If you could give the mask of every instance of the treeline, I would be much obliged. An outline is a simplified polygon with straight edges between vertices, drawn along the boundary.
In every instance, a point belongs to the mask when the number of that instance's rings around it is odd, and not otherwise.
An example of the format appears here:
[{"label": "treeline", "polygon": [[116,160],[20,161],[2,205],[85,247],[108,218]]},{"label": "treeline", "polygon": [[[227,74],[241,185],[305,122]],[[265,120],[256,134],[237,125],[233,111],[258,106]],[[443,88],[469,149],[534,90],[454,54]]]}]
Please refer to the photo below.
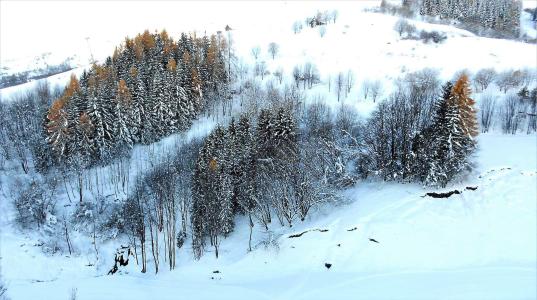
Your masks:
[{"label": "treeline", "polygon": [[[249,220],[250,234],[248,249],[252,250],[251,237],[254,221],[267,230],[274,219],[282,226],[291,226],[298,220],[304,221],[311,210],[317,205],[337,198],[336,189],[355,183],[345,166],[351,157],[343,150],[354,142],[346,137],[351,133],[355,133],[358,125],[356,116],[347,107],[339,111],[335,121],[329,108],[320,102],[303,109],[290,98],[286,98],[284,104],[280,103],[269,109],[265,108],[252,118],[243,114],[236,123],[233,119],[227,127],[218,127],[206,139],[199,153],[193,177],[192,194],[192,239],[194,255],[197,259],[204,253],[207,243],[213,247],[217,257],[221,237],[225,237],[234,230],[234,219],[237,214],[247,215]],[[341,130],[337,129],[336,124],[341,126]]]},{"label": "treeline", "polygon": [[497,123],[499,123],[502,133],[507,134],[516,134],[517,132],[525,130],[528,135],[537,131],[537,88],[533,88],[531,91],[526,87],[524,87],[516,93],[510,92],[504,95],[501,100],[498,100],[499,97],[489,92],[487,92],[481,95],[479,108],[480,122],[482,132],[487,132]]},{"label": "treeline", "polygon": [[46,114],[44,122],[46,140],[51,146],[54,165],[71,165],[76,169],[88,167],[97,164],[106,164],[114,158],[126,155],[135,144],[150,144],[171,133],[185,130],[210,101],[215,101],[227,93],[228,76],[224,56],[227,47],[225,39],[221,35],[199,38],[194,35],[182,34],[179,40],[175,42],[164,30],[160,33],[150,33],[146,31],[133,38],[127,38],[123,44],[115,50],[113,56],[107,58],[104,64],[94,64],[90,70],[84,71],[79,80],[73,76],[61,97],[55,100]]},{"label": "treeline", "polygon": [[[142,272],[147,271],[147,263],[151,256],[158,273],[163,258],[170,268],[175,268],[175,250],[183,246],[186,239],[191,236],[194,258],[200,258],[210,245],[218,257],[221,240],[235,230],[235,218],[239,215],[247,215],[249,220],[250,238],[248,249],[253,249],[252,236],[254,224],[258,224],[268,231],[271,223],[275,220],[282,226],[291,226],[298,220],[304,220],[312,209],[320,203],[337,199],[337,189],[354,183],[353,177],[345,166],[352,157],[343,150],[355,144],[350,136],[356,134],[358,126],[357,117],[350,108],[342,108],[334,119],[330,110],[325,104],[319,103],[304,109],[295,92],[277,93],[277,98],[268,109],[269,103],[261,104],[259,113],[243,114],[236,120],[232,118],[227,126],[218,126],[201,143],[195,140],[180,147],[175,154],[164,158],[162,162],[137,178],[135,187],[122,205],[118,206],[105,222],[104,229],[116,228],[129,237],[137,255],[141,255]],[[165,255],[159,254],[163,247]]]},{"label": "treeline", "polygon": [[517,34],[520,30],[520,17],[522,9],[522,5],[521,1],[515,0],[421,0],[419,11],[421,15],[439,16],[443,19],[455,19],[463,22],[470,23],[479,24],[484,27]]},{"label": "treeline", "polygon": [[73,68],[68,60],[67,60],[62,63],[57,65],[48,66],[45,68],[36,70],[26,71],[21,72],[8,75],[0,74],[0,89],[1,89],[21,84],[34,80],[37,80],[72,70]]},{"label": "treeline", "polygon": [[291,225],[296,216],[304,219],[313,200],[308,192],[308,183],[304,179],[300,164],[297,121],[293,111],[288,106],[275,109],[265,109],[261,110],[255,127],[251,125],[248,117],[242,116],[237,124],[233,119],[227,128],[218,127],[207,137],[199,154],[193,179],[193,213],[192,217],[193,239],[193,250],[196,257],[201,257],[204,248],[205,237],[209,237],[210,243],[218,257],[219,236],[225,236],[233,231],[233,221],[235,212],[248,213],[251,223],[253,214],[266,229],[272,218],[272,211],[274,210],[281,224]]},{"label": "treeline", "polygon": [[58,97],[62,91],[58,88],[52,90],[46,81],[36,85],[34,89],[14,96],[10,101],[0,101],[0,140],[0,169],[4,169],[7,161],[17,161],[24,173],[28,174],[33,166],[38,170],[42,170],[49,160],[50,152],[49,145],[46,143],[43,130],[43,118],[54,99]]},{"label": "treeline", "polygon": [[290,227],[305,219],[324,202],[338,200],[338,190],[354,184],[359,176],[443,186],[455,177],[464,175],[471,166],[471,155],[475,147],[475,114],[466,76],[460,76],[453,85],[446,84],[441,95],[440,83],[429,69],[407,76],[398,82],[391,97],[381,102],[368,121],[362,122],[353,108],[342,106],[333,112],[321,99],[305,107],[305,98],[294,85],[281,91],[268,85],[266,90],[252,84],[243,90],[245,113],[225,126],[219,126],[203,141],[188,142],[173,147],[172,153],[162,155],[160,160],[138,175],[132,186],[125,191],[126,199],[121,198],[119,193],[109,195],[102,192],[121,188],[122,166],[111,164],[107,180],[96,167],[86,171],[100,180],[85,186],[96,188],[108,183],[94,192],[94,200],[77,203],[72,214],[50,224],[55,217],[56,191],[76,180],[50,174],[21,188],[15,199],[19,222],[27,227],[48,228],[58,239],[56,244],[71,250],[69,234],[73,229],[85,232],[93,237],[96,256],[100,255],[96,242],[125,234],[134,249],[136,259],[145,273],[150,261],[157,272],[165,265],[171,269],[175,268],[175,253],[191,238],[193,255],[197,259],[213,247],[215,255],[219,255],[221,240],[235,230],[235,218],[241,214],[247,217],[250,233],[249,250],[266,242],[258,238],[252,243],[253,228],[257,224],[269,232],[272,223]]},{"label": "treeline", "polygon": [[443,86],[443,94],[438,100],[436,94],[439,83],[434,81],[425,81],[407,82],[405,86],[400,88],[388,99],[380,103],[366,124],[362,146],[363,150],[359,156],[358,171],[364,178],[370,175],[378,176],[384,180],[396,180],[404,182],[417,181],[429,185],[445,186],[456,175],[470,169],[471,165],[468,159],[475,147],[474,137],[478,134],[476,114],[473,107],[474,102],[470,97],[470,93],[468,77],[464,74],[453,85],[448,82]]},{"label": "treeline", "polygon": [[248,215],[251,232],[255,220],[267,229],[274,216],[282,226],[292,226],[295,220],[304,220],[312,207],[329,197],[331,189],[355,182],[345,169],[355,161],[356,169],[349,173],[363,176],[377,176],[384,180],[414,181],[430,185],[444,186],[457,175],[463,174],[471,169],[471,157],[476,145],[475,137],[478,133],[474,102],[470,97],[469,79],[464,73],[454,84],[447,82],[442,89],[443,93],[438,99],[438,84],[434,83],[411,82],[397,90],[388,100],[381,102],[371,118],[362,126],[351,120],[352,116],[343,107],[335,119],[327,107],[317,103],[303,110],[289,105],[260,110],[255,127],[247,116],[242,116],[238,122],[233,121],[226,127],[217,127],[205,140],[199,153],[192,181],[192,249],[196,258],[201,258],[208,244],[212,247],[218,258],[220,241],[234,230],[234,215],[244,214]]}]

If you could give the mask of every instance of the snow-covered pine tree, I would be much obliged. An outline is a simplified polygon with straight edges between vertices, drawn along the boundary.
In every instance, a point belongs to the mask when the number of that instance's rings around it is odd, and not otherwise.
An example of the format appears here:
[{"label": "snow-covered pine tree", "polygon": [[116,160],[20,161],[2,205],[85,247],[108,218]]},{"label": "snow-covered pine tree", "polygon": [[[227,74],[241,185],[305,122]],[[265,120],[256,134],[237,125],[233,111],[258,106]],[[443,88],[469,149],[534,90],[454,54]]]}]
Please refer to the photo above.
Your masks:
[{"label": "snow-covered pine tree", "polygon": [[[418,134],[413,138],[412,143],[411,162],[412,160],[410,174],[411,172],[411,178],[416,181],[425,182],[430,173],[430,171],[434,166],[434,162],[435,150],[432,146],[433,134],[433,127],[431,126],[424,129]],[[430,178],[429,181],[436,182],[435,178]]]},{"label": "snow-covered pine tree", "polygon": [[247,115],[242,115],[239,120],[237,127],[237,132],[235,142],[235,149],[238,150],[236,155],[237,159],[236,175],[237,179],[236,194],[237,202],[243,212],[251,213],[255,205],[255,195],[256,191],[255,186],[255,149],[255,143],[251,128],[250,121]]},{"label": "snow-covered pine tree", "polygon": [[145,107],[150,109],[148,110],[149,116],[148,120],[152,125],[151,140],[154,141],[165,135],[166,130],[165,125],[165,118],[168,110],[167,105],[165,101],[165,82],[163,76],[163,70],[159,68],[155,72],[152,81],[150,89],[150,94],[147,101],[149,105]]},{"label": "snow-covered pine tree", "polygon": [[76,148],[77,157],[81,160],[81,164],[84,168],[91,164],[95,154],[95,150],[93,138],[95,131],[95,129],[88,114],[84,112],[80,116],[76,127],[77,143],[75,146]]},{"label": "snow-covered pine tree", "polygon": [[116,144],[116,148],[120,151],[128,151],[132,146],[134,142],[132,137],[130,123],[130,116],[132,101],[132,96],[127,86],[126,81],[122,79],[118,82],[118,86],[115,99],[115,106],[116,120],[113,125],[114,125],[114,130],[117,146]]},{"label": "snow-covered pine tree", "polygon": [[194,171],[192,181],[192,207],[191,211],[192,233],[192,246],[195,259],[199,259],[203,254],[205,243],[205,238],[207,234],[208,221],[207,218],[207,205],[205,200],[208,195],[208,186],[207,177],[209,165],[209,137],[206,137],[204,145],[200,148]]},{"label": "snow-covered pine tree", "polygon": [[259,158],[263,159],[270,158],[273,154],[273,149],[274,145],[270,142],[272,141],[273,129],[274,123],[273,125],[272,116],[270,110],[266,109],[261,109],[257,122],[256,131],[256,137],[257,147],[256,152]]},{"label": "snow-covered pine tree", "polygon": [[107,68],[94,70],[99,74],[94,75],[101,78],[96,79],[97,83],[89,89],[88,114],[95,128],[94,143],[95,143],[96,155],[95,160],[101,163],[106,163],[110,159],[116,142],[115,138],[114,127],[115,119],[113,95],[112,91],[116,90],[115,86],[111,81],[110,75],[106,75]]},{"label": "snow-covered pine tree", "polygon": [[238,201],[238,189],[240,177],[241,170],[240,159],[242,155],[243,145],[238,144],[238,133],[237,124],[233,116],[230,122],[226,131],[225,141],[228,155],[228,175],[229,175],[232,187],[232,197],[233,213],[238,212],[240,208]]},{"label": "snow-covered pine tree", "polygon": [[132,116],[131,120],[132,124],[136,131],[136,136],[135,140],[143,144],[147,144],[151,141],[152,124],[150,118],[150,116],[146,110],[148,98],[147,90],[140,73],[138,73],[136,77],[136,84],[133,90],[133,100],[131,116]]},{"label": "snow-covered pine tree", "polygon": [[231,144],[225,140],[231,136],[226,136],[226,131],[223,127],[219,126],[214,130],[214,143],[215,151],[213,157],[213,161],[216,165],[216,180],[215,193],[216,195],[215,204],[218,208],[218,215],[217,226],[219,227],[218,234],[226,235],[233,231],[233,205],[232,201],[233,191],[232,183],[230,173],[230,149],[227,147]]},{"label": "snow-covered pine tree", "polygon": [[474,148],[472,137],[466,132],[459,106],[456,102],[452,101],[453,97],[453,87],[451,83],[447,83],[443,88],[444,91],[442,99],[438,102],[436,113],[432,127],[429,132],[432,134],[427,155],[432,155],[433,159],[428,158],[424,161],[429,162],[427,168],[427,176],[425,176],[425,183],[432,185],[439,185],[443,187],[455,176],[471,167],[468,159]]}]

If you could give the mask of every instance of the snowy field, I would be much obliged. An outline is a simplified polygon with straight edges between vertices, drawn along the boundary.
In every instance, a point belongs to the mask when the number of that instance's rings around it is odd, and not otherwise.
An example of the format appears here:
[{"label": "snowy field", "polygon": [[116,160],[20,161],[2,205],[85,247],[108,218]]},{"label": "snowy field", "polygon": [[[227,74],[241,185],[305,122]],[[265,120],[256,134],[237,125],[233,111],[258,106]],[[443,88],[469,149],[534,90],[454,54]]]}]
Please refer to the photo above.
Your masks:
[{"label": "snowy field", "polygon": [[[0,27],[2,39],[2,65],[13,69],[20,68],[32,57],[48,52],[61,58],[76,56],[79,69],[47,78],[52,86],[66,84],[71,73],[80,74],[84,68],[90,67],[91,53],[97,61],[103,61],[126,36],[132,37],[146,29],[152,31],[166,29],[171,37],[178,38],[181,32],[195,32],[198,36],[224,30],[226,25],[231,26],[232,44],[236,56],[251,66],[255,63],[250,50],[257,45],[262,49],[258,61],[266,63],[267,70],[272,73],[281,67],[288,80],[292,79],[291,73],[294,66],[310,62],[316,65],[322,77],[322,83],[309,92],[332,100],[335,93],[328,93],[326,86],[329,75],[333,81],[337,73],[352,70],[358,87],[364,79],[386,81],[385,95],[389,94],[389,81],[409,72],[429,68],[438,69],[443,80],[451,79],[454,73],[463,69],[474,72],[482,68],[493,67],[498,71],[536,66],[535,45],[513,41],[478,37],[467,31],[448,26],[411,21],[418,29],[435,30],[446,33],[448,38],[443,44],[427,43],[417,40],[402,40],[393,28],[399,17],[384,14],[364,12],[367,8],[378,7],[380,0],[368,1],[295,2],[291,1],[263,2],[226,1],[178,2],[154,2],[150,7],[144,2],[131,3],[126,8],[123,2],[105,2],[98,6],[88,2],[2,2],[3,12],[10,10],[11,14],[3,13]],[[324,37],[320,36],[319,29],[306,27],[298,34],[294,34],[292,28],[293,23],[315,15],[317,11],[326,11],[338,10],[337,23],[327,25]],[[112,26],[106,22],[81,22],[78,15],[63,15],[62,11],[82,11],[89,16],[100,15],[103,20],[121,19]],[[367,111],[371,104],[360,102],[359,88],[355,88],[345,101]],[[35,84],[33,82],[0,90],[0,96],[4,99]],[[45,26],[36,27],[28,24],[14,30],[9,29],[19,16]],[[270,42],[276,42],[280,47],[278,55],[273,60],[266,49]],[[38,13],[40,7],[47,10],[52,16]],[[38,39],[29,41],[19,38],[26,35]],[[124,11],[125,18],[115,15],[118,10]],[[531,31],[530,24],[523,22],[525,30]],[[77,25],[65,29],[64,23]],[[28,14],[29,7],[35,8]],[[55,28],[63,28],[58,33]],[[229,16],[222,11],[231,12]]]},{"label": "snowy field", "polygon": [[[163,271],[157,275],[139,273],[139,268],[132,262],[120,276],[103,276],[112,261],[98,269],[85,266],[89,262],[83,255],[75,258],[57,257],[44,257],[34,240],[5,229],[2,238],[3,272],[13,299],[35,299],[35,294],[47,299],[66,299],[73,286],[78,289],[79,299],[208,299],[216,297],[225,299],[534,299],[536,294],[536,197],[536,136],[486,134],[481,136],[477,170],[464,182],[450,186],[464,191],[447,199],[421,197],[428,191],[418,186],[375,182],[361,183],[346,192],[351,202],[320,212],[309,221],[292,228],[274,228],[279,248],[259,249],[247,254],[248,234],[246,220],[238,220],[237,230],[222,243],[221,257],[217,260],[209,252],[199,261],[193,261],[188,245],[178,253],[179,262],[176,271]],[[322,229],[328,232],[311,231],[297,238],[287,237],[311,229]],[[258,226],[253,235],[259,240],[264,235]],[[463,190],[467,186],[478,187],[475,191]],[[331,268],[326,270],[325,263],[332,263]]]},{"label": "snowy field", "polygon": [[[38,246],[40,237],[21,232],[14,225],[14,210],[6,194],[0,190],[0,269],[11,299],[68,299],[73,288],[78,289],[78,299],[389,299],[537,299],[537,261],[537,137],[533,135],[506,135],[492,133],[480,135],[476,169],[464,181],[451,183],[445,190],[460,189],[463,193],[446,199],[423,197],[427,193],[438,189],[425,189],[418,185],[364,181],[345,191],[347,202],[325,207],[292,228],[275,226],[271,230],[275,241],[271,247],[260,246],[248,254],[248,227],[246,219],[238,218],[235,232],[222,242],[219,260],[209,251],[198,261],[193,260],[190,242],[177,252],[178,263],[175,271],[161,270],[158,275],[141,273],[133,261],[117,275],[105,276],[113,263],[113,252],[118,245],[103,245],[99,265],[87,266],[95,260],[91,249],[72,257],[44,255]],[[327,78],[352,69],[356,78],[356,86],[344,101],[366,117],[376,104],[363,98],[359,88],[364,79],[383,80],[385,97],[390,93],[392,80],[409,72],[428,67],[438,69],[443,80],[450,79],[455,72],[464,69],[474,72],[487,66],[499,71],[537,66],[536,45],[514,41],[484,38],[454,27],[411,21],[418,29],[439,30],[449,37],[442,45],[401,39],[393,29],[398,17],[362,11],[368,7],[377,6],[380,1],[304,2],[285,1],[271,2],[150,2],[107,2],[1,2],[1,65],[12,71],[26,69],[34,63],[33,57],[50,51],[51,62],[73,56],[78,68],[73,71],[79,75],[89,64],[91,51],[96,60],[103,61],[127,35],[131,37],[145,29],[166,29],[173,38],[182,32],[213,33],[230,25],[235,55],[251,66],[255,63],[250,49],[261,46],[260,61],[265,61],[270,72],[282,67],[289,82],[294,65],[310,62],[317,64],[322,82],[307,92],[309,97],[319,97],[334,107],[339,104],[334,93],[327,90]],[[327,25],[326,35],[321,37],[317,28],[305,28],[298,34],[293,33],[292,24],[320,11],[335,9],[339,12],[337,23]],[[202,119],[186,134],[169,138],[153,146],[158,151],[180,140],[207,135],[216,121]],[[36,83],[32,82],[0,90],[2,101],[30,88]],[[46,78],[52,86],[66,84],[69,72]],[[254,228],[254,245],[269,238],[257,224]],[[280,44],[280,51],[274,60],[267,52],[269,42]],[[145,148],[140,145],[133,154],[143,156]],[[311,230],[296,239],[287,236]],[[88,240],[74,240],[74,244],[89,244]],[[10,179],[2,173],[0,183]],[[465,187],[478,187],[474,192]]]}]

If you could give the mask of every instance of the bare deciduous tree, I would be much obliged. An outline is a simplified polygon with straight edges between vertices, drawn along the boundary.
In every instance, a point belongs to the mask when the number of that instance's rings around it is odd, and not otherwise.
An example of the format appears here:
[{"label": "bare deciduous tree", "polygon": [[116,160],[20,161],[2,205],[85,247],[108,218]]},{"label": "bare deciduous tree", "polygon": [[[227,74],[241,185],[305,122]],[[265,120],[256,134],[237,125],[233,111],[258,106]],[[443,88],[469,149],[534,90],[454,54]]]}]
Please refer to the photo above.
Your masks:
[{"label": "bare deciduous tree", "polygon": [[495,70],[492,68],[485,68],[487,69],[482,69],[477,72],[474,77],[473,80],[476,91],[482,91],[486,89],[489,85],[491,83],[494,81],[497,74]]},{"label": "bare deciduous tree", "polygon": [[282,84],[283,78],[283,68],[280,67],[279,66],[275,72],[273,72],[273,74],[278,80],[279,84]]},{"label": "bare deciduous tree", "polygon": [[336,10],[333,10],[331,13],[331,18],[334,23],[336,23],[337,18],[339,14],[340,13]]},{"label": "bare deciduous tree", "polygon": [[382,94],[383,90],[383,86],[381,81],[380,80],[376,80],[372,82],[371,89],[371,95],[373,99],[373,102],[375,102],[379,95],[380,96]]},{"label": "bare deciduous tree", "polygon": [[279,49],[279,45],[277,43],[273,42],[270,42],[268,46],[268,51],[270,55],[271,55],[273,60],[278,53]]},{"label": "bare deciduous tree", "polygon": [[335,80],[336,91],[337,97],[338,102],[339,102],[341,98],[341,94],[345,85],[345,77],[342,72],[339,72]]},{"label": "bare deciduous tree", "polygon": [[261,48],[258,46],[256,46],[251,49],[251,53],[255,60],[257,60],[261,52]]},{"label": "bare deciduous tree", "polygon": [[371,89],[372,83],[370,80],[367,79],[363,81],[361,87],[362,93],[365,99],[368,99]]},{"label": "bare deciduous tree", "polygon": [[481,131],[484,133],[488,132],[491,126],[494,119],[496,101],[495,97],[491,94],[482,94],[480,101],[480,107],[479,111],[481,124]]},{"label": "bare deciduous tree", "polygon": [[346,86],[346,94],[348,95],[350,92],[355,82],[354,72],[353,74],[352,70],[348,70],[346,78],[347,81]]},{"label": "bare deciduous tree", "polygon": [[255,68],[255,75],[257,76],[261,76],[262,81],[267,72],[266,64],[263,60],[263,62],[260,62],[256,63]]},{"label": "bare deciduous tree", "polygon": [[516,134],[520,123],[519,110],[519,100],[516,94],[509,94],[505,96],[504,103],[501,109],[501,125],[503,133],[508,134]]}]

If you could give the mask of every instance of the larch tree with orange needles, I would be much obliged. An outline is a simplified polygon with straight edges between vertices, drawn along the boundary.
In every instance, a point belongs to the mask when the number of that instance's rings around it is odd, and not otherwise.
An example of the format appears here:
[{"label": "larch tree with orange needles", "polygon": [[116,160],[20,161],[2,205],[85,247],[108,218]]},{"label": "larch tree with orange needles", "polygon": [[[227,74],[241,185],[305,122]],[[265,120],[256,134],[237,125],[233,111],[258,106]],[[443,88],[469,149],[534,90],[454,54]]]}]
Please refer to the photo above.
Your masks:
[{"label": "larch tree with orange needles", "polygon": [[454,85],[452,91],[450,101],[455,104],[459,107],[460,116],[463,126],[464,133],[472,137],[476,137],[478,134],[478,129],[476,113],[474,106],[476,102],[470,97],[471,93],[470,84],[467,74],[462,74],[458,79]]}]

